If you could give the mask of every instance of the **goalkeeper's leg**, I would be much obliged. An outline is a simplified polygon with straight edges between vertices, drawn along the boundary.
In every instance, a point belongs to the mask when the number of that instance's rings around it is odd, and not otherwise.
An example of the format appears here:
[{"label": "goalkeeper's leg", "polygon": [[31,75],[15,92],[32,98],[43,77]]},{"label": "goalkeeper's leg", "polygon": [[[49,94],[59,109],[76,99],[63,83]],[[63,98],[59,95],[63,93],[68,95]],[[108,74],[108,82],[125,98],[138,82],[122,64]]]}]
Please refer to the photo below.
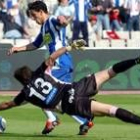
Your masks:
[{"label": "goalkeeper's leg", "polygon": [[[56,126],[60,124],[60,120],[58,118],[55,113],[44,109],[45,110],[43,110],[47,118],[48,118],[45,124],[45,126],[43,130],[42,129],[42,134],[47,134],[51,132],[55,127]],[[85,135],[87,134],[89,129],[93,126],[93,122],[90,120],[88,120],[84,118],[79,116],[73,116],[75,115],[71,116],[79,123],[80,123],[79,131],[78,135]]]},{"label": "goalkeeper's leg", "polygon": [[80,123],[79,130],[78,136],[79,135],[86,135],[87,134],[89,129],[92,127],[93,127],[94,124],[93,124],[92,120],[88,120],[82,117],[73,115],[72,117],[79,123]]},{"label": "goalkeeper's leg", "polygon": [[124,72],[129,69],[136,65],[139,65],[140,63],[140,57],[132,59],[124,60],[115,64],[109,68],[98,72],[94,74],[96,75],[95,76],[97,87],[98,90],[102,85],[103,84],[114,77],[118,74]]},{"label": "goalkeeper's leg", "polygon": [[[72,73],[69,69],[62,67],[64,68],[57,69],[53,69],[52,71],[52,75],[58,79],[65,82],[71,82],[72,80]],[[72,117],[79,123],[80,123],[79,132],[80,135],[85,135],[88,131],[88,129],[92,126],[93,126],[91,121],[88,120],[84,118],[77,116]],[[43,133],[45,134],[47,132],[49,133],[50,132],[53,130],[56,125],[52,127],[52,129],[50,131],[47,128],[48,124],[52,124],[53,123],[49,123],[48,122],[49,119],[49,122],[51,121],[51,122],[55,121],[53,122],[57,122],[58,125],[60,123],[58,117],[55,117],[57,116],[53,113],[49,111],[49,114],[47,110],[46,109],[45,113],[48,118],[48,119],[46,122],[46,123]],[[83,45],[84,43],[84,41],[78,40],[78,45]],[[47,131],[45,130],[47,130],[49,131]],[[77,41],[76,42],[77,44]]]},{"label": "goalkeeper's leg", "polygon": [[60,124],[60,122],[58,118],[55,113],[52,112],[48,110],[43,109],[43,111],[48,119],[47,120],[45,124],[45,126],[43,130],[42,129],[42,134],[47,134],[51,132],[55,127],[56,126]]},{"label": "goalkeeper's leg", "polygon": [[115,117],[125,122],[130,123],[136,124],[140,125],[140,116],[136,115],[133,113],[125,109],[120,108],[112,105],[99,102],[95,101],[92,101],[91,104],[91,111],[94,115],[95,116],[106,116]]}]

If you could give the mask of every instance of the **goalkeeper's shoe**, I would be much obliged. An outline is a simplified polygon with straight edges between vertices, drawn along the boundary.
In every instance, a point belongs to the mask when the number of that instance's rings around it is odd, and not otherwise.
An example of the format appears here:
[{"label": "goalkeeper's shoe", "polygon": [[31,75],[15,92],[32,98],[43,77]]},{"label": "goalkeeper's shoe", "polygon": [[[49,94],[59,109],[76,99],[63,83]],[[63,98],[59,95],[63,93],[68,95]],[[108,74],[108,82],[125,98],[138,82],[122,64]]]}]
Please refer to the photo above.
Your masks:
[{"label": "goalkeeper's shoe", "polygon": [[47,120],[44,128],[42,131],[42,134],[47,134],[51,132],[55,127],[56,126],[60,124],[60,121],[57,119],[58,120],[54,121]]},{"label": "goalkeeper's shoe", "polygon": [[92,121],[88,121],[88,122],[82,125],[80,125],[79,130],[78,136],[79,135],[86,135],[87,134],[89,129],[93,127],[93,125],[94,125]]}]

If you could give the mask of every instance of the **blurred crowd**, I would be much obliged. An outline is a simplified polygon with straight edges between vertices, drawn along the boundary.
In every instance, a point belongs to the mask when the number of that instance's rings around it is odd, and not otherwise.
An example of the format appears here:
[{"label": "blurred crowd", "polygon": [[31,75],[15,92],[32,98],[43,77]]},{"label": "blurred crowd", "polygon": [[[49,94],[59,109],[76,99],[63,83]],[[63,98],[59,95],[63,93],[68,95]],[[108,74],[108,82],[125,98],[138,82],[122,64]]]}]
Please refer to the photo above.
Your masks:
[{"label": "blurred crowd", "polygon": [[[69,26],[65,29],[66,31],[64,32],[67,38],[74,40],[78,38],[84,38],[88,42],[88,38],[95,38],[98,40],[102,38],[102,34],[104,30],[111,31],[140,31],[140,21],[139,17],[140,11],[140,0],[43,0],[46,4],[48,8],[50,14],[57,16],[62,15],[69,18],[70,22]],[[32,2],[34,0],[0,0],[0,28],[3,32],[3,35],[1,32],[1,38],[28,38],[35,37],[38,33],[40,29],[39,25],[36,24],[33,20],[29,18],[26,11],[28,3]]]}]

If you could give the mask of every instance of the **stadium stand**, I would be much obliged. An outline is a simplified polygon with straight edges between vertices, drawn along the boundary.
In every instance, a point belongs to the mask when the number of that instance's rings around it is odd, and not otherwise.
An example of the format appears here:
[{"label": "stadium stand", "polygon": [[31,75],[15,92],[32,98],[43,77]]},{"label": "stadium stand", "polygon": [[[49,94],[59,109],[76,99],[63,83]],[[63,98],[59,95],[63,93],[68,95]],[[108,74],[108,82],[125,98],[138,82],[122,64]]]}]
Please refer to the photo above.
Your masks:
[{"label": "stadium stand", "polygon": [[[93,39],[93,41],[90,37],[89,44],[89,48],[97,47],[98,48],[107,48],[107,49],[111,47],[112,48],[120,48],[124,47],[135,48],[140,47],[140,41],[139,43],[140,36],[137,35],[134,39],[134,36],[133,39],[128,39],[130,38],[126,39],[103,39],[97,40]],[[34,39],[34,37],[27,39],[0,39],[0,43],[3,44],[10,44],[20,46],[25,45],[33,41]],[[140,34],[140,32],[139,32],[135,34]],[[134,34],[136,33],[131,32]]]},{"label": "stadium stand", "polygon": [[127,40],[127,43],[126,44],[128,48],[140,48],[140,44],[139,39],[131,39]]},{"label": "stadium stand", "polygon": [[115,31],[116,33],[120,38],[121,39],[130,39],[130,36],[128,31]]},{"label": "stadium stand", "polygon": [[130,38],[131,34],[130,36],[131,32],[125,31],[108,31],[104,30],[102,36],[103,39],[130,39]]},{"label": "stadium stand", "polygon": [[13,44],[19,46],[20,43],[20,46],[22,46],[30,43],[32,41],[29,39],[16,39],[15,42],[15,44]]},{"label": "stadium stand", "polygon": [[[96,35],[94,33],[91,37],[89,33],[89,47],[95,48],[96,47],[101,49],[102,48],[107,48],[107,49],[111,47],[119,48],[126,47],[133,48],[140,47],[139,41],[140,37],[140,31],[131,31],[131,32],[127,30],[126,29],[127,22],[122,24],[124,24],[124,26],[122,26],[120,31],[104,30],[102,30],[102,34],[100,39],[97,39]],[[40,26],[37,26],[31,19],[27,19],[28,25],[28,30],[30,34],[30,38],[12,39],[3,39],[3,24],[4,23],[0,22],[0,42],[1,44],[6,43],[14,45],[18,45],[18,46],[27,44],[34,40],[40,29]],[[56,0],[43,0],[47,5],[48,9],[51,14],[54,14],[55,10],[57,9],[58,1]],[[70,41],[71,39],[73,30],[71,26],[68,27],[67,37]],[[22,6],[20,8],[23,10],[26,10],[28,2],[34,1],[32,0],[29,1],[24,1],[24,5],[23,3],[18,3]],[[79,38],[80,37],[82,37],[80,32]],[[123,3],[119,5],[120,6],[122,6]],[[93,3],[93,7],[95,6]],[[2,11],[2,7],[0,7],[1,9]],[[113,6],[115,6],[115,3],[114,4]],[[26,13],[25,11],[23,12]],[[115,2],[115,0],[113,1]],[[91,29],[92,31],[92,28]]]},{"label": "stadium stand", "polygon": [[106,48],[110,47],[110,41],[108,39],[104,39],[104,40],[95,41],[95,47],[99,48],[97,47]]},{"label": "stadium stand", "polygon": [[1,39],[0,42],[2,44],[10,44],[14,45],[15,43],[14,39]]},{"label": "stadium stand", "polygon": [[140,31],[134,31],[130,32],[131,35],[131,39],[140,39]]},{"label": "stadium stand", "polygon": [[110,47],[114,47],[116,48],[119,47],[117,48],[125,47],[128,45],[125,43],[128,43],[124,41],[126,40],[118,39],[120,40],[111,40],[110,43]]},{"label": "stadium stand", "polygon": [[0,39],[4,38],[3,37],[3,24],[4,23],[0,22]]}]

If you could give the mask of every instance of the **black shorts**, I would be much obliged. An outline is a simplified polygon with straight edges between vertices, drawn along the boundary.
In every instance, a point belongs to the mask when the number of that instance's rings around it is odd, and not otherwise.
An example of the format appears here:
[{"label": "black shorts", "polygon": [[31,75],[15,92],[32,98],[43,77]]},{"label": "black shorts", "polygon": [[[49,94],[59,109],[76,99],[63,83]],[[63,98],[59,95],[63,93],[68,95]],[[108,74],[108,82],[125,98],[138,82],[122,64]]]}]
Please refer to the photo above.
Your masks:
[{"label": "black shorts", "polygon": [[79,115],[86,118],[91,119],[93,118],[93,114],[91,112],[91,101],[90,97],[95,95],[97,93],[95,77],[93,73],[92,75],[89,76],[84,78],[77,82],[73,83],[73,84],[72,88],[65,93],[63,98],[62,101],[62,110],[66,113],[72,115]]}]

